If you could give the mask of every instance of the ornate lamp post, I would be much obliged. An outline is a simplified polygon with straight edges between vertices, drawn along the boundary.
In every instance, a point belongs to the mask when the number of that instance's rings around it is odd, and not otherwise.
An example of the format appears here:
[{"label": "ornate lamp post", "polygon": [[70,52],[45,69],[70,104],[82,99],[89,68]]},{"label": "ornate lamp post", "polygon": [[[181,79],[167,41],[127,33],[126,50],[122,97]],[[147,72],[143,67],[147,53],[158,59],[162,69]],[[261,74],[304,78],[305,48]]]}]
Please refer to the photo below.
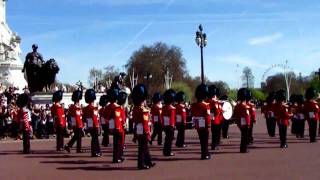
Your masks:
[{"label": "ornate lamp post", "polygon": [[203,29],[202,25],[199,25],[199,31],[196,32],[196,38],[195,40],[197,44],[200,48],[201,52],[201,79],[203,85],[204,83],[204,74],[203,57],[203,48],[206,47],[208,41],[207,38],[206,33],[203,33]]}]

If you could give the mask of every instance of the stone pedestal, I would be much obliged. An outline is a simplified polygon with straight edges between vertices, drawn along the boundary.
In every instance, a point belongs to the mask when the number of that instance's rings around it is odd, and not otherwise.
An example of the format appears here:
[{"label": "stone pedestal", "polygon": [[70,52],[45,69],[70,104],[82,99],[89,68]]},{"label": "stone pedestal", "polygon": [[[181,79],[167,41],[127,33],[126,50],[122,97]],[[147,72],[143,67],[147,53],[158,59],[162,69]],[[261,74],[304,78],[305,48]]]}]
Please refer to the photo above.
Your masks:
[{"label": "stone pedestal", "polygon": [[13,86],[18,87],[21,91],[27,84],[27,83],[22,72],[21,73],[23,66],[21,60],[21,51],[20,46],[21,38],[15,33],[11,31],[6,21],[6,0],[0,0],[0,82],[6,86]]}]

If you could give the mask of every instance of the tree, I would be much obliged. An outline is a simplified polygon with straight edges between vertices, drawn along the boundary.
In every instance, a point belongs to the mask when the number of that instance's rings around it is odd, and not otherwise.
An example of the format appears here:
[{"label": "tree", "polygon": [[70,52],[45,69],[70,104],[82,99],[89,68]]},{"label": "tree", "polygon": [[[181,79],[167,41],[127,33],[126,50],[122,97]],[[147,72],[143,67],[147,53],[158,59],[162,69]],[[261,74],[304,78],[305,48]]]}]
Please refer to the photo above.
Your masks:
[{"label": "tree", "polygon": [[103,74],[102,70],[97,69],[93,68],[91,69],[90,69],[89,73],[89,77],[88,82],[90,86],[91,87],[96,88],[96,87],[99,81],[100,82],[102,80]]},{"label": "tree", "polygon": [[230,89],[227,83],[223,81],[216,81],[208,84],[212,84],[214,85],[218,88],[219,88],[221,96],[226,95],[229,93]]},{"label": "tree", "polygon": [[189,85],[183,82],[174,82],[172,85],[172,90],[173,88],[176,92],[176,93],[180,91],[183,91],[186,95],[186,101],[191,101],[193,97],[193,93],[192,89],[188,86]]},{"label": "tree", "polygon": [[[128,72],[132,72],[133,68],[138,77],[139,77],[138,81],[141,83],[146,84],[150,95],[157,91],[164,91],[164,77],[167,70],[173,77],[173,82],[178,82],[183,80],[187,73],[185,59],[183,58],[181,49],[175,46],[168,46],[166,43],[158,42],[153,45],[149,46],[142,46],[139,50],[135,51],[128,61],[125,66]],[[148,75],[152,75],[152,77]]]},{"label": "tree", "polygon": [[249,88],[253,88],[254,86],[254,77],[252,71],[249,67],[245,67],[243,70],[242,80],[243,82],[243,87]]}]

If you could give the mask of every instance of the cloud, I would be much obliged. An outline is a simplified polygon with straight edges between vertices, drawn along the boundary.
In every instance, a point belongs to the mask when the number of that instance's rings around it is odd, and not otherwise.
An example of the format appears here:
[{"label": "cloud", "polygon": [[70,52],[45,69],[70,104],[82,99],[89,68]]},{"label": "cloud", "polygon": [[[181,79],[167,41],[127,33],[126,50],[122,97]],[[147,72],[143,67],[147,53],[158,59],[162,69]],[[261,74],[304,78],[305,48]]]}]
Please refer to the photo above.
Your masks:
[{"label": "cloud", "polygon": [[88,5],[106,5],[115,6],[132,5],[143,5],[160,4],[167,4],[168,2],[168,0],[68,0],[68,2],[77,3]]},{"label": "cloud", "polygon": [[239,55],[226,55],[228,56],[223,56],[216,58],[219,62],[232,64],[236,65],[247,66],[251,68],[254,68],[267,69],[269,66],[265,64],[258,62],[258,61],[251,58]]},{"label": "cloud", "polygon": [[265,36],[257,37],[249,39],[248,42],[251,45],[261,45],[271,43],[282,38],[283,36],[283,34],[281,33],[276,33],[269,35]]}]

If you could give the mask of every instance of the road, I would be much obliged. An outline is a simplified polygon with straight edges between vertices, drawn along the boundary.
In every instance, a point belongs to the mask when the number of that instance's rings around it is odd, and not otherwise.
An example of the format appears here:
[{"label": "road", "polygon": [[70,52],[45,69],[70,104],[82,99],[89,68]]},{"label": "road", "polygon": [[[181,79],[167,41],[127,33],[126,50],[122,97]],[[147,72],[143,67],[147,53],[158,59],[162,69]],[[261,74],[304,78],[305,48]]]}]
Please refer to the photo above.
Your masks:
[{"label": "road", "polygon": [[288,132],[288,149],[280,149],[279,138],[269,138],[266,132],[265,121],[259,113],[257,123],[254,130],[255,142],[250,148],[250,152],[246,154],[239,154],[240,134],[238,128],[235,126],[230,127],[230,139],[224,139],[219,151],[211,151],[213,159],[204,161],[200,159],[200,150],[199,141],[195,130],[188,130],[186,134],[186,140],[188,147],[183,149],[174,148],[173,151],[177,154],[173,157],[166,157],[162,156],[162,147],[155,145],[151,146],[151,153],[156,166],[149,170],[137,170],[137,146],[131,142],[131,136],[127,136],[126,140],[127,148],[125,152],[126,161],[121,164],[112,164],[112,147],[102,148],[103,157],[99,158],[94,158],[90,157],[90,139],[86,138],[83,144],[86,153],[76,154],[74,149],[70,154],[63,152],[59,153],[55,152],[55,142],[53,139],[45,140],[33,140],[31,146],[34,153],[30,155],[25,155],[21,153],[22,147],[22,141],[0,141],[0,180],[41,179],[53,179],[57,180],[70,179],[88,179],[92,180],[101,179],[181,179],[230,179],[234,180],[239,179],[276,179],[286,180],[284,179],[296,180],[301,179],[316,180],[320,180],[320,173],[319,169],[320,161],[320,142],[311,144],[308,139],[297,139]]}]

